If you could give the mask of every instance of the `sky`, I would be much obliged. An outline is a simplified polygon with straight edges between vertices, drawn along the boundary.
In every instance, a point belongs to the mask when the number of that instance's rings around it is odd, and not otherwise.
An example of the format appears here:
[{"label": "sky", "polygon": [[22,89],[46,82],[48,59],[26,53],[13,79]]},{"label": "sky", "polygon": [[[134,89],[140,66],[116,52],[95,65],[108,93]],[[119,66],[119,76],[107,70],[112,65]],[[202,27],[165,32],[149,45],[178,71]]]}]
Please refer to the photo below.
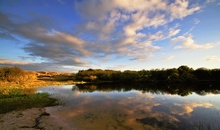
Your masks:
[{"label": "sky", "polygon": [[141,70],[177,68],[182,65],[186,65],[195,69],[202,67],[211,69],[220,68],[220,0],[0,0],[0,66],[16,66],[26,70],[44,71],[74,72],[91,68],[96,69],[127,70]]}]

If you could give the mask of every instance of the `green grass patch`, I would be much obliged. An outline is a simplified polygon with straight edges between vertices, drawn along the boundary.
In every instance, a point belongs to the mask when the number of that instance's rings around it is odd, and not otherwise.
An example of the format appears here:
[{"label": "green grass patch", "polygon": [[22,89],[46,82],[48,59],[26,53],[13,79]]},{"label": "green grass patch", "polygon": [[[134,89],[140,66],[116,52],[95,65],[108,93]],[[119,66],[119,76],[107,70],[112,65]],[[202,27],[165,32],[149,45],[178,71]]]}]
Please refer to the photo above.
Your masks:
[{"label": "green grass patch", "polygon": [[57,101],[58,100],[50,97],[49,98],[49,94],[45,93],[29,94],[25,94],[21,92],[23,91],[19,89],[17,90],[9,90],[11,91],[1,90],[0,93],[0,114],[1,114],[16,110],[24,110],[30,108],[38,108],[50,106],[58,105]]}]

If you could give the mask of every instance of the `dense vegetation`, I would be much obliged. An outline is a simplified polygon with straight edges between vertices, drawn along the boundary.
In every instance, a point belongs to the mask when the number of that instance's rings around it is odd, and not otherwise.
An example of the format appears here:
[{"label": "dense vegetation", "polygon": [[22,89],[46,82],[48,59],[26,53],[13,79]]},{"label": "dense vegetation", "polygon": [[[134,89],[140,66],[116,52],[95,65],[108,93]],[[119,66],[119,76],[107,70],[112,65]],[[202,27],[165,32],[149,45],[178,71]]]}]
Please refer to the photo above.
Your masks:
[{"label": "dense vegetation", "polygon": [[23,84],[27,82],[31,82],[36,80],[37,78],[35,73],[33,72],[23,70],[17,67],[4,67],[0,68],[0,82],[12,82],[18,84]]},{"label": "dense vegetation", "polygon": [[55,81],[66,81],[71,80],[91,82],[158,82],[162,81],[171,82],[185,82],[208,81],[220,81],[220,69],[209,69],[201,68],[194,70],[194,69],[187,66],[181,66],[177,68],[167,69],[159,69],[147,70],[133,71],[129,70],[123,71],[109,70],[93,69],[83,70],[77,71],[79,72],[75,74],[73,73],[69,73],[47,72],[32,72],[23,70],[17,67],[4,67],[0,68],[0,84],[5,82],[9,82],[17,84],[24,84],[29,83],[38,79],[44,80]]},{"label": "dense vegetation", "polygon": [[134,82],[160,81],[175,82],[186,82],[207,81],[220,81],[220,69],[209,69],[201,68],[194,70],[194,69],[187,66],[180,66],[179,68],[165,69],[161,69],[147,70],[135,71],[127,70],[122,72],[120,71],[111,70],[91,69],[85,70],[81,70],[76,74],[75,78],[80,81],[95,82],[111,81]]}]

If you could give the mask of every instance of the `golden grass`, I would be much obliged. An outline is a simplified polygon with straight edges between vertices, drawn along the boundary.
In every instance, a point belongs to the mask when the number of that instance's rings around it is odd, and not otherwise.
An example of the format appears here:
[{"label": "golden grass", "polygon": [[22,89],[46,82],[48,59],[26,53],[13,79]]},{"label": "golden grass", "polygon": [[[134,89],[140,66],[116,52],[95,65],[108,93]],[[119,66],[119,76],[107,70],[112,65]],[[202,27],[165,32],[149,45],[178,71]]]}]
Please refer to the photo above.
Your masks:
[{"label": "golden grass", "polygon": [[13,82],[0,82],[0,89],[20,89],[35,88],[44,86],[55,85],[63,85],[72,84],[75,82],[71,81],[65,81],[61,82],[53,81],[49,81],[37,80],[35,81],[27,82],[23,84],[17,84]]},{"label": "golden grass", "polygon": [[35,88],[53,85],[65,85],[78,84],[82,84],[87,83],[82,81],[80,82],[77,81],[77,82],[71,80],[65,81],[57,81],[41,80],[37,80],[35,81],[27,82],[23,84],[17,84],[13,82],[0,82],[0,90],[5,89],[24,89]]}]

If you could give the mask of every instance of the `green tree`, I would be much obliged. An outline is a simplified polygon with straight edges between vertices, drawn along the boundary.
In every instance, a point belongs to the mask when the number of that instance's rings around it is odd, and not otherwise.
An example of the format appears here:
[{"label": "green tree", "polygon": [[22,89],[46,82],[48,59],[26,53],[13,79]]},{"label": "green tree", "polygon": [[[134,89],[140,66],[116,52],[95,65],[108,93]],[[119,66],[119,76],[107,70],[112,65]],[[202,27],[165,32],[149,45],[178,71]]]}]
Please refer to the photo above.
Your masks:
[{"label": "green tree", "polygon": [[171,68],[173,69],[168,69],[167,72],[167,80],[172,81],[180,79],[179,78],[179,73],[177,69],[175,68]]},{"label": "green tree", "polygon": [[195,79],[195,75],[194,77],[193,72],[194,70],[193,69],[188,67],[189,66],[183,66],[185,65],[181,66],[178,68],[179,75],[179,79],[183,81],[190,81]]},{"label": "green tree", "polygon": [[211,74],[209,70],[205,68],[199,68],[197,69],[193,72],[193,73],[198,80],[210,80],[211,76]]}]

